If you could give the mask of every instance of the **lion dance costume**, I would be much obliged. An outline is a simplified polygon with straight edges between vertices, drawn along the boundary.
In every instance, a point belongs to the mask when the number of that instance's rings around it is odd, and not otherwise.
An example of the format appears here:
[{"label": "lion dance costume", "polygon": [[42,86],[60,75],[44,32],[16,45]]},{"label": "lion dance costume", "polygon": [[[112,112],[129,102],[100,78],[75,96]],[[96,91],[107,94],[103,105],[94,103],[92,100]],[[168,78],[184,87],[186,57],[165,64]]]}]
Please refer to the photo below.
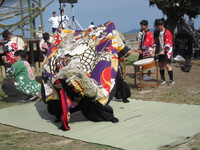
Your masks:
[{"label": "lion dance costume", "polygon": [[55,40],[48,51],[43,63],[43,70],[42,75],[43,79],[42,90],[43,101],[47,104],[47,108],[50,114],[55,115],[58,121],[62,123],[61,129],[65,130],[69,130],[68,122],[70,118],[70,113],[80,110],[86,118],[92,121],[105,121],[118,122],[118,119],[114,117],[113,109],[109,105],[110,100],[112,99],[115,93],[114,88],[116,75],[118,67],[118,52],[124,48],[125,46],[119,36],[119,34],[115,29],[114,22],[109,22],[102,25],[85,30],[69,30],[57,29],[57,32],[54,37]]}]

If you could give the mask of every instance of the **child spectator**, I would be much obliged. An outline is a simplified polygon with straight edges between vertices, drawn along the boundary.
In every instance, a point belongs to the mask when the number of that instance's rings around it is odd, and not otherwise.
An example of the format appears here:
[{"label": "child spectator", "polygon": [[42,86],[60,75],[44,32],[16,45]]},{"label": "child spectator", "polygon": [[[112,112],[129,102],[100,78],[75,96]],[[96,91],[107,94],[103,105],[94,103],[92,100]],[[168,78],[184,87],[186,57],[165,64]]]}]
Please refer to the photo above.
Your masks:
[{"label": "child spectator", "polygon": [[50,41],[49,43],[50,37],[49,33],[45,32],[44,34],[43,32],[43,36],[44,44],[43,42],[42,47],[43,57],[45,57],[47,52],[49,49],[51,45]]}]

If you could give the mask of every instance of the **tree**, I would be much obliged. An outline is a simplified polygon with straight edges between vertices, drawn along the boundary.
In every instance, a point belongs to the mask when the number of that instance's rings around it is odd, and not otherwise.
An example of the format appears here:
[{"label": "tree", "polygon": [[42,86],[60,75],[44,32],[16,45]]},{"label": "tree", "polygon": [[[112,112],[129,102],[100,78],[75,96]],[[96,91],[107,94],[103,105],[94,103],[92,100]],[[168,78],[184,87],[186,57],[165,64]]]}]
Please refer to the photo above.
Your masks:
[{"label": "tree", "polygon": [[182,16],[187,15],[191,18],[196,18],[200,13],[200,0],[149,0],[150,4],[150,6],[155,5],[156,5],[158,9],[162,10],[163,14],[167,16],[167,22],[169,30],[173,33],[174,33],[176,26],[177,28],[178,22],[184,17]]}]

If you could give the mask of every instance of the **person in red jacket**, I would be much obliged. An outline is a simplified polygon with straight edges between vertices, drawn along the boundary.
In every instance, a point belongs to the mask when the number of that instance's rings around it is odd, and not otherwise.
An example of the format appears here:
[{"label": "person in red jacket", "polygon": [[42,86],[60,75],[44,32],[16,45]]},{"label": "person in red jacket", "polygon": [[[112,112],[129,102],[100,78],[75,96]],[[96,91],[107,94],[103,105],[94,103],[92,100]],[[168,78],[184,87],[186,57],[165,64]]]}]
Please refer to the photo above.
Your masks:
[{"label": "person in red jacket", "polygon": [[14,63],[16,62],[14,58],[14,53],[17,49],[18,51],[18,47],[17,43],[16,43],[12,41],[11,40],[11,32],[10,32],[7,30],[5,30],[2,34],[2,36],[5,42],[3,48],[4,54],[5,54],[2,58],[2,59],[4,62],[6,67],[9,66],[10,66]]},{"label": "person in red jacket", "polygon": [[143,20],[140,22],[141,28],[141,29],[143,32],[141,39],[140,46],[138,52],[140,53],[139,58],[140,59],[142,59],[152,57],[153,51],[153,47],[152,49],[153,43],[153,36],[151,32],[149,31],[148,26],[148,22],[147,20]]},{"label": "person in red jacket", "polygon": [[[148,26],[148,22],[147,20],[143,20],[140,22],[141,30],[143,33],[141,39],[140,45],[138,50],[136,51],[139,53],[139,57],[138,60],[139,60],[152,57],[154,51],[153,46],[153,42],[154,44],[153,39],[154,41],[153,34],[149,31]],[[149,76],[143,76],[143,80],[150,80],[152,79],[150,75],[151,73],[149,70],[148,75]]]},{"label": "person in red jacket", "polygon": [[165,77],[165,73],[164,66],[167,69],[170,80],[168,84],[171,85],[175,84],[174,83],[173,76],[173,71],[171,66],[171,62],[173,46],[173,37],[171,33],[168,29],[165,28],[165,21],[162,19],[157,19],[155,22],[156,29],[160,31],[157,44],[156,46],[159,46],[155,49],[157,49],[157,54],[159,54],[158,59],[160,71],[161,79],[161,84],[165,84],[166,82]]}]

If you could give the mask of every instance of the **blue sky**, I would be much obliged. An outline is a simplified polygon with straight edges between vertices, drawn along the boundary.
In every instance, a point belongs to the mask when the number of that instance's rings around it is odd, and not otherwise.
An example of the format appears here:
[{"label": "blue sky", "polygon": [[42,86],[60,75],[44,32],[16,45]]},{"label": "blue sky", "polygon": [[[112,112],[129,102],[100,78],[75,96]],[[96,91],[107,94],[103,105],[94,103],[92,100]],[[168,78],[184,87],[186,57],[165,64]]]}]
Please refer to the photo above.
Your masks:
[{"label": "blue sky", "polygon": [[[121,32],[126,32],[130,30],[140,28],[139,22],[144,19],[148,20],[149,22],[149,28],[153,28],[153,24],[155,19],[158,18],[162,18],[163,16],[162,12],[155,6],[153,7],[149,7],[149,0],[79,0],[77,1],[79,2],[74,5],[75,15],[76,20],[80,23],[83,28],[87,28],[92,20],[96,25],[98,25],[104,23],[108,21],[113,21],[115,24],[117,29]],[[47,21],[50,16],[51,18],[51,13],[46,14],[51,8],[52,12],[54,9],[59,15],[59,6],[60,6],[58,2],[60,0],[55,0],[53,4],[49,7],[45,13],[45,20]],[[67,13],[69,18],[71,17],[71,9],[70,4],[66,4],[65,9]],[[200,16],[195,22],[195,27],[199,28],[200,26]],[[49,28],[49,24],[47,23],[45,27]]]},{"label": "blue sky", "polygon": [[[115,24],[117,29],[121,32],[125,32],[135,28],[140,28],[139,23],[142,19],[146,19],[149,20],[150,26],[151,27],[153,27],[153,22],[155,18],[159,18],[163,16],[161,12],[155,7],[149,7],[149,5],[148,0],[79,0],[74,6],[76,20],[81,24],[83,28],[87,28],[91,21],[92,21],[97,25],[104,23],[108,21],[113,21]],[[71,17],[71,11],[70,4],[67,4],[65,7],[68,17]],[[58,0],[53,3],[56,12],[59,13],[59,9],[58,11],[59,5]],[[57,8],[56,10],[56,6],[57,4]],[[44,15],[47,16],[49,15]]]},{"label": "blue sky", "polygon": [[[78,3],[74,4],[75,16],[76,19],[80,24],[83,28],[87,28],[92,21],[97,25],[102,24],[108,21],[113,21],[115,24],[118,31],[123,32],[123,33],[131,30],[140,28],[139,23],[142,19],[145,19],[149,21],[149,28],[153,28],[153,23],[156,18],[160,18],[163,17],[162,11],[158,10],[156,6],[152,7],[149,7],[149,0],[78,0]],[[60,8],[59,0],[55,0],[44,12],[43,14],[44,20],[45,25],[44,28],[46,32],[51,32],[51,25],[52,24],[48,23],[48,19],[52,16],[52,11],[56,11],[59,16],[59,6]],[[66,3],[65,9],[68,16],[71,20],[71,9],[70,4]],[[195,27],[198,28],[200,27],[200,15],[199,18],[195,20]],[[36,19],[36,23],[37,27],[40,24],[39,17]],[[43,1],[43,5],[50,1],[48,0]],[[14,32],[14,34],[20,34],[20,31],[16,31],[18,32]],[[10,0],[8,1],[12,1],[14,0]]]}]

